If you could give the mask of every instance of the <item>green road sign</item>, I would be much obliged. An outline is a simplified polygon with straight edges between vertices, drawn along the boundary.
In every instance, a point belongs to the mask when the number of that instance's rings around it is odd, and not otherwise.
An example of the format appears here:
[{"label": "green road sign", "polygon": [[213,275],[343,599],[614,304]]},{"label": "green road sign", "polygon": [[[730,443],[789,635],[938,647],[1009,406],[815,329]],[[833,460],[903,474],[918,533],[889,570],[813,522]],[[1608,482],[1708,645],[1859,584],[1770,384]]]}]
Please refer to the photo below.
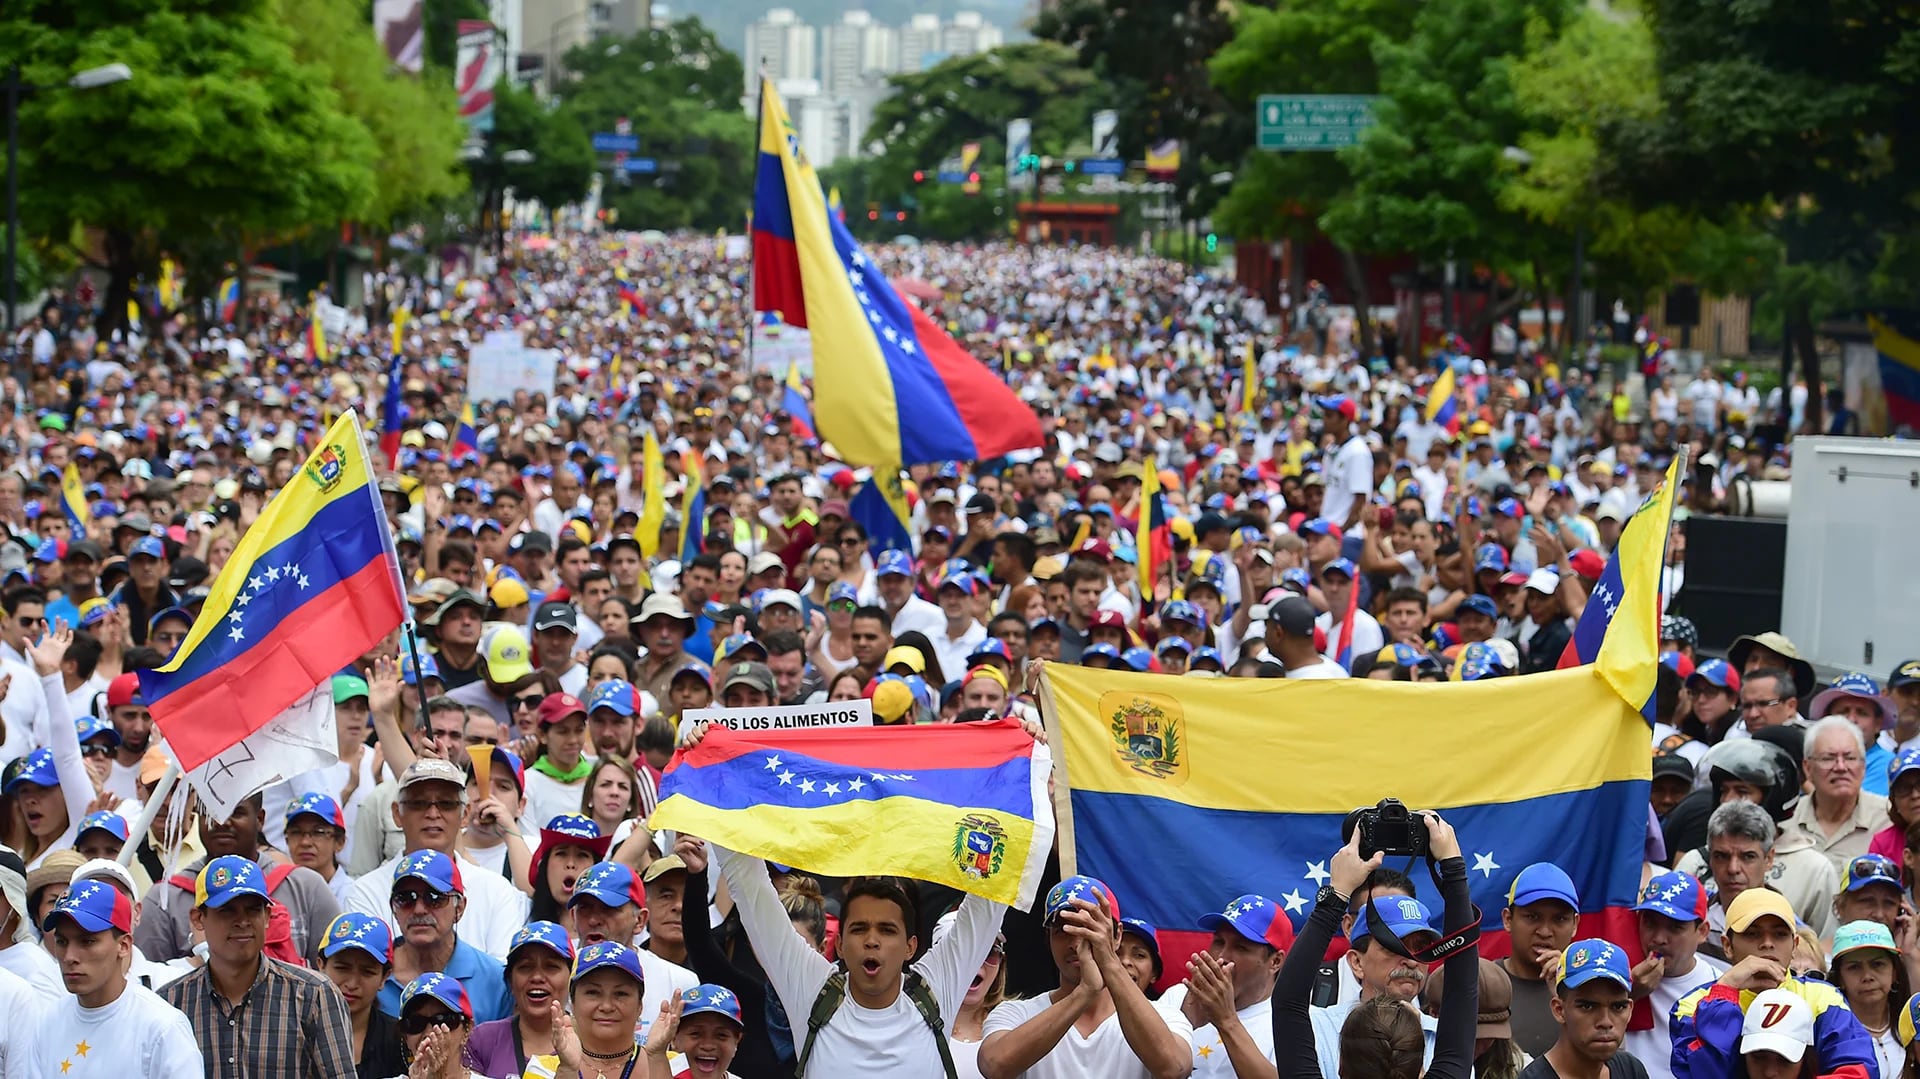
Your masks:
[{"label": "green road sign", "polygon": [[1357,143],[1361,132],[1374,123],[1374,103],[1379,99],[1372,95],[1261,95],[1257,103],[1257,148],[1272,151],[1331,151]]}]

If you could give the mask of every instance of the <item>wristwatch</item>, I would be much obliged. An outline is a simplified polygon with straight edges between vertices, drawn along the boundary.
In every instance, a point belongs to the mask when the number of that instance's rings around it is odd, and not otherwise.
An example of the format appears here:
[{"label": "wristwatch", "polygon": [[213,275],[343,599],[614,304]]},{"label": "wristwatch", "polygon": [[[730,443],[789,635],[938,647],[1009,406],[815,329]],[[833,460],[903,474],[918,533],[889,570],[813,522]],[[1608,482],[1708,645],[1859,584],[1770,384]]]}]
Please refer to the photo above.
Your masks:
[{"label": "wristwatch", "polygon": [[1345,908],[1349,902],[1349,897],[1338,892],[1330,885],[1324,885],[1316,892],[1315,901],[1316,906],[1329,902],[1334,902]]}]

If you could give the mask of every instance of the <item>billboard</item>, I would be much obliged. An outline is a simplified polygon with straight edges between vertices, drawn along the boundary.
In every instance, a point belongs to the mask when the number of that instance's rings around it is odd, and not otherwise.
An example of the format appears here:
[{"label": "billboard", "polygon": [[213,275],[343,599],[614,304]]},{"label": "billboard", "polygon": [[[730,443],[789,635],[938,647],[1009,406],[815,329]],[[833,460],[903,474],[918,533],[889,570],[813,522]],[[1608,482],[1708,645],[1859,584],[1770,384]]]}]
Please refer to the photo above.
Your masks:
[{"label": "billboard", "polygon": [[373,7],[373,23],[377,39],[381,42],[392,63],[396,68],[417,74],[422,70],[424,49],[424,0],[375,0]]},{"label": "billboard", "polygon": [[455,75],[460,117],[468,126],[469,134],[491,131],[493,118],[494,89],[502,75],[502,50],[498,32],[492,24],[483,20],[460,20],[458,24],[458,47]]}]

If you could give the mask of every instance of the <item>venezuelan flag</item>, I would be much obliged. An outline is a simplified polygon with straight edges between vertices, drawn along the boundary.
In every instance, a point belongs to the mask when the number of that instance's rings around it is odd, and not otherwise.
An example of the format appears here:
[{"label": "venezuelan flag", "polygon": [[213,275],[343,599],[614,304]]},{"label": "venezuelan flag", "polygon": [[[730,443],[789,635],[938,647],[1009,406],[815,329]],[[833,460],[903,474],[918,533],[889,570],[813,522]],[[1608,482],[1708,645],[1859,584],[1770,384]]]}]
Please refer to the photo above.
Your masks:
[{"label": "venezuelan flag", "polygon": [[453,447],[453,453],[455,457],[478,454],[477,420],[471,400],[463,401],[463,406],[456,429]]},{"label": "venezuelan flag", "polygon": [[886,467],[944,461],[971,461],[1042,445],[1038,418],[989,367],[972,357],[923,312],[900,296],[854,241],[843,223],[827,210],[818,178],[807,160],[771,80],[762,80],[759,152],[752,221],[754,309],[781,314],[786,323],[811,331],[815,354],[831,361],[816,364],[814,409],[820,431],[849,463]]},{"label": "venezuelan flag", "polygon": [[1250,338],[1245,347],[1242,368],[1242,397],[1240,410],[1245,413],[1253,412],[1258,386],[1258,374],[1254,343]]},{"label": "venezuelan flag", "polygon": [[830,876],[893,874],[931,881],[1025,910],[1031,904],[1052,844],[1054,826],[1048,790],[1049,754],[1011,719],[988,723],[910,728],[855,727],[749,734],[714,727],[695,748],[678,752],[663,774],[659,804],[648,825],[703,836],[733,850]]},{"label": "venezuelan flag", "polygon": [[1920,429],[1920,331],[1912,334],[1902,332],[1903,328],[1870,314],[1868,321],[1877,354],[1881,386],[1885,396],[1889,429],[1904,426]]},{"label": "venezuelan flag", "polygon": [[1440,424],[1452,435],[1457,435],[1459,430],[1458,405],[1456,398],[1456,382],[1453,367],[1449,363],[1444,365],[1442,371],[1428,391],[1425,409],[1425,417],[1428,422]]},{"label": "venezuelan flag", "polygon": [[1354,659],[1352,642],[1360,589],[1358,581],[1350,584],[1348,600],[1336,646],[1335,662],[1351,674]]},{"label": "venezuelan flag", "polygon": [[706,496],[702,466],[698,451],[690,449],[682,454],[685,489],[682,496],[681,517],[681,558],[683,568],[703,551],[706,511]]},{"label": "venezuelan flag", "polygon": [[635,538],[640,546],[643,559],[652,559],[658,551],[665,515],[664,489],[666,481],[664,458],[654,431],[649,423],[644,432],[642,481],[643,507],[635,532]]},{"label": "venezuelan flag", "polygon": [[803,385],[797,364],[790,363],[786,377],[782,409],[789,414],[795,432],[803,439],[811,441],[818,438],[810,405],[803,391]]},{"label": "venezuelan flag", "polygon": [[634,318],[636,314],[643,316],[647,315],[648,309],[646,303],[641,297],[630,285],[623,282],[618,286],[617,291],[621,301],[623,318],[630,320]]},{"label": "venezuelan flag", "polygon": [[1593,663],[1595,673],[1651,723],[1654,719],[1660,617],[1662,612],[1661,582],[1670,525],[1685,453],[1672,461],[1660,486],[1628,521],[1574,628],[1573,635],[1557,664],[1560,669]]},{"label": "venezuelan flag", "polygon": [[156,298],[162,313],[170,312],[177,308],[181,298],[182,289],[177,264],[170,258],[162,257],[160,261]]},{"label": "venezuelan flag", "polygon": [[308,359],[313,362],[324,362],[330,358],[330,354],[320,312],[320,300],[316,297],[310,306],[310,313],[306,336]]},{"label": "venezuelan flag", "polygon": [[373,479],[356,414],[349,409],[331,428],[296,476],[263,510],[213,583],[209,597],[184,642],[163,668],[138,672],[151,711],[184,771],[190,772],[273,721],[400,624],[406,612],[398,561]]},{"label": "venezuelan flag", "polygon": [[219,322],[229,324],[235,322],[241,297],[241,288],[237,277],[227,277],[221,282],[217,290],[216,303]]},{"label": "venezuelan flag", "polygon": [[87,499],[84,482],[75,463],[69,462],[62,475],[61,494],[62,509],[69,522],[73,541],[86,539],[86,527],[91,521],[90,505]]},{"label": "venezuelan flag", "polygon": [[382,432],[380,440],[380,447],[389,469],[398,469],[403,427],[402,381],[404,367],[404,357],[396,352],[390,359],[387,375],[387,382],[382,407]]},{"label": "venezuelan flag", "polygon": [[[1360,680],[1200,680],[1048,664],[1041,681],[1042,705],[1063,770],[1058,786],[1067,792],[1060,825],[1062,872],[1091,874],[1113,886],[1123,907],[1158,926],[1167,971],[1209,941],[1198,920],[1234,896],[1254,892],[1274,897],[1300,925],[1326,875],[1345,813],[1392,795],[1412,809],[1439,809],[1459,833],[1476,904],[1493,916],[1481,941],[1484,954],[1497,959],[1511,947],[1496,917],[1520,868],[1549,860],[1568,872],[1581,896],[1582,934],[1631,940],[1651,785],[1646,725],[1605,683],[1581,670],[1464,683],[1422,684]],[[1418,886],[1432,902],[1430,886],[1416,869]]]},{"label": "venezuelan flag", "polygon": [[[1170,541],[1164,531],[1172,522],[1160,486],[1156,458],[1150,454],[1143,463],[1144,474],[1140,498],[1141,502],[1136,531],[1135,547],[1139,588],[1143,606],[1152,602],[1154,594],[1154,577],[1159,566],[1171,557]],[[1076,533],[1075,548],[1086,538]]]},{"label": "venezuelan flag", "polygon": [[850,519],[859,524],[868,532],[871,549],[875,551],[902,550],[912,555],[913,547],[910,523],[911,518],[898,469],[875,469],[871,477],[848,504]]}]

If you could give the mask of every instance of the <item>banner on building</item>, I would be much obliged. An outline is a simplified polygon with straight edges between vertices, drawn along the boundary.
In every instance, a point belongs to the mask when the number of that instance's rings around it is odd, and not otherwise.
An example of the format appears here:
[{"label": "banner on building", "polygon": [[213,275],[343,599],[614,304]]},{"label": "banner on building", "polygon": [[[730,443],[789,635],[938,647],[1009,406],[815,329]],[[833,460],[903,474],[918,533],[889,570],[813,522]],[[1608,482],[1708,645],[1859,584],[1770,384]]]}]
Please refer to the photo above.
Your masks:
[{"label": "banner on building", "polygon": [[1179,140],[1163,140],[1150,146],[1147,152],[1145,162],[1146,171],[1153,176],[1171,176],[1179,171],[1181,164],[1181,144]]},{"label": "banner on building", "polygon": [[422,69],[424,56],[424,0],[375,0],[373,7],[373,23],[377,38],[381,43],[395,68],[418,74]]},{"label": "banner on building", "polygon": [[1030,119],[1021,118],[1008,121],[1006,141],[1006,173],[1009,178],[1018,172],[1019,163],[1032,152],[1032,127]]},{"label": "banner on building", "polygon": [[1117,139],[1118,113],[1114,110],[1099,110],[1092,115],[1092,138],[1093,156],[1097,158],[1113,158],[1119,156]]},{"label": "banner on building", "polygon": [[468,126],[469,134],[492,131],[493,123],[494,89],[502,75],[501,50],[497,31],[491,23],[483,20],[460,20],[458,24],[456,82],[460,117]]}]

